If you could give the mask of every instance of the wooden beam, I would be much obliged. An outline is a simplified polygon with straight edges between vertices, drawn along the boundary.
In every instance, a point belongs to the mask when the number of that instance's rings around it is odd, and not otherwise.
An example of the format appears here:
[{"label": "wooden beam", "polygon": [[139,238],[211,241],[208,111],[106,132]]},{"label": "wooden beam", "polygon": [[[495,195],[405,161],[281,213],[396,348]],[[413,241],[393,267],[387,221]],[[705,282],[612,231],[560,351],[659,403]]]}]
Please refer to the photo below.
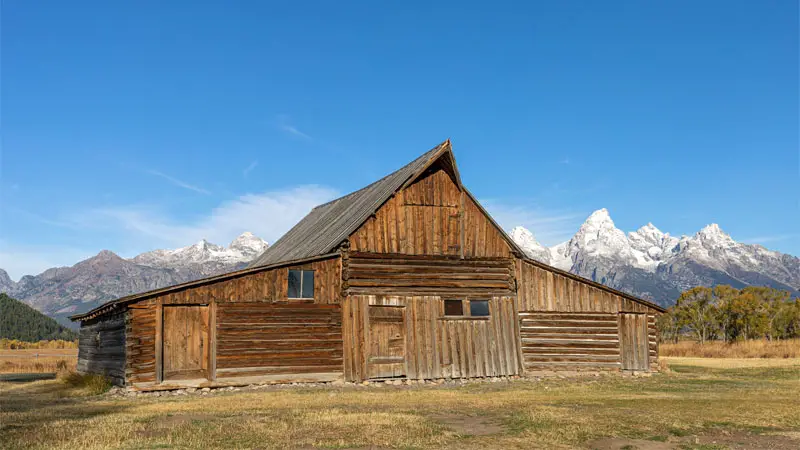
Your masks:
[{"label": "wooden beam", "polygon": [[209,358],[208,379],[211,381],[215,381],[217,368],[216,369],[217,347],[217,305],[215,300],[209,306]]},{"label": "wooden beam", "polygon": [[160,298],[156,305],[155,326],[155,370],[156,382],[160,384],[163,380],[163,306]]}]

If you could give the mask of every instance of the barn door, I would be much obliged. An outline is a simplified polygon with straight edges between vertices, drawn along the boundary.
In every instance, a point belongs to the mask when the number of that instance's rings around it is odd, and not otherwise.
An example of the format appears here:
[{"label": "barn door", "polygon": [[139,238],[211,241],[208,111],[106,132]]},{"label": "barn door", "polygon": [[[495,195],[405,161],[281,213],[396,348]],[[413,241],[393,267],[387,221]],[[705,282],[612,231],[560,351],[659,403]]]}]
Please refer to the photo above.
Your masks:
[{"label": "barn door", "polygon": [[207,378],[208,364],[208,306],[165,306],[163,310],[163,380]]},{"label": "barn door", "polygon": [[649,371],[648,335],[647,332],[647,318],[646,314],[627,313],[620,313],[619,328],[620,346],[622,365],[622,370],[643,371]]},{"label": "barn door", "polygon": [[404,307],[392,306],[382,306],[370,305],[369,310],[368,355],[367,362],[369,378],[382,378],[401,377],[405,376],[405,338]]}]

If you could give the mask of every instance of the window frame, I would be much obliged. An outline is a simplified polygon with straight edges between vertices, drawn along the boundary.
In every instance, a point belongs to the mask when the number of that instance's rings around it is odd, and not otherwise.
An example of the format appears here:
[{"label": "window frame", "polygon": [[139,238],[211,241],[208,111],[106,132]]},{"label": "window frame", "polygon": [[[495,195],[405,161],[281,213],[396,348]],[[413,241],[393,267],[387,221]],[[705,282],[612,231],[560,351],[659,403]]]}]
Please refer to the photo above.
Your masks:
[{"label": "window frame", "polygon": [[[483,297],[479,298],[462,297],[460,298],[442,298],[442,309],[443,313],[439,320],[490,320],[491,316],[490,298]],[[444,309],[445,301],[454,301],[457,300],[462,302],[462,315],[447,315]],[[473,316],[471,309],[471,301],[483,301],[487,302],[488,314],[486,315]]]},{"label": "window frame", "polygon": [[[314,300],[315,276],[315,270],[303,269],[288,269],[287,274],[287,299],[292,300]],[[293,297],[289,295],[289,280],[291,276],[291,272],[300,272],[300,284],[297,291],[300,297]],[[310,272],[312,288],[311,297],[303,297],[303,287],[305,283],[307,276]]]}]

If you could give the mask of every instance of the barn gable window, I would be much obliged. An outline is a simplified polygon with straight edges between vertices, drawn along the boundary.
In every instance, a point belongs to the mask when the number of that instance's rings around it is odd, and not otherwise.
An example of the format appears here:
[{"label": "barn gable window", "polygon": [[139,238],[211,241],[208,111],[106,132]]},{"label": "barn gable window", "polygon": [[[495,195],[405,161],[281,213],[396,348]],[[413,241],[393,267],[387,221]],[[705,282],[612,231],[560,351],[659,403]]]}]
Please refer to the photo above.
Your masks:
[{"label": "barn gable window", "polygon": [[314,297],[314,270],[288,270],[288,298],[297,298],[310,299]]},{"label": "barn gable window", "polygon": [[463,304],[462,300],[445,300],[444,303],[445,309],[444,314],[447,316],[463,316]]},{"label": "barn gable window", "polygon": [[479,300],[446,299],[444,302],[444,319],[466,319],[487,320],[490,315],[489,304],[489,300]]},{"label": "barn gable window", "polygon": [[490,315],[489,311],[489,307],[488,300],[470,300],[470,316],[475,317],[488,316]]}]

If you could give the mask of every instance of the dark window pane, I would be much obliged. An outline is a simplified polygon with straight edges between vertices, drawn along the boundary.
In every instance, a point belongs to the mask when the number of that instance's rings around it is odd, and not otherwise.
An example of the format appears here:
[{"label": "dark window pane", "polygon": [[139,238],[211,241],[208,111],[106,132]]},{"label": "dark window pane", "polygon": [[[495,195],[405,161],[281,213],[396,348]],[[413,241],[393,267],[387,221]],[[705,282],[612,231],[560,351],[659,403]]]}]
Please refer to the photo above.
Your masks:
[{"label": "dark window pane", "polygon": [[303,271],[302,296],[302,298],[314,298],[314,271]]},{"label": "dark window pane", "polygon": [[445,316],[463,316],[463,306],[461,300],[444,300],[445,310]]},{"label": "dark window pane", "polygon": [[300,298],[301,282],[301,271],[295,270],[289,270],[288,283],[288,298]]},{"label": "dark window pane", "polygon": [[470,303],[470,316],[489,316],[489,305],[487,300],[471,300]]}]

